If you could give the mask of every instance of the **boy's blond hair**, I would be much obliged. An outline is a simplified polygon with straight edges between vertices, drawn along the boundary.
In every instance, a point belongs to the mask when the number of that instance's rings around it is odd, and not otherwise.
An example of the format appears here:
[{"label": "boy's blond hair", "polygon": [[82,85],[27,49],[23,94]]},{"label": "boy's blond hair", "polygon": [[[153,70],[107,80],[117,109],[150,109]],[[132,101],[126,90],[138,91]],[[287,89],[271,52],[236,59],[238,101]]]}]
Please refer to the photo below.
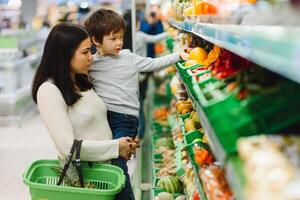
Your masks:
[{"label": "boy's blond hair", "polygon": [[125,23],[123,19],[119,14],[114,11],[109,9],[105,9],[101,8],[92,13],[86,20],[85,22],[85,26],[90,36],[90,37],[94,37],[97,42],[102,43],[103,41],[103,37],[110,34],[111,32],[116,33],[123,31],[125,32]]}]

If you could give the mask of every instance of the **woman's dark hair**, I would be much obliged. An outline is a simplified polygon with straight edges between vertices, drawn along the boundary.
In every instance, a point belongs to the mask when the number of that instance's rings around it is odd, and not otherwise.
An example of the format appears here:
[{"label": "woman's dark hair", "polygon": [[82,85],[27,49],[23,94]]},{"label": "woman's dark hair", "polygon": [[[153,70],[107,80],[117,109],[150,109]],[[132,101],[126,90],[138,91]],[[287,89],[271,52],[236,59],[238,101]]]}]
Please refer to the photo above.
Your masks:
[{"label": "woman's dark hair", "polygon": [[66,23],[60,23],[52,28],[51,32],[50,32],[45,44],[41,62],[34,77],[32,89],[32,95],[33,99],[37,104],[37,93],[39,88],[43,83],[49,79],[54,81],[55,84],[61,92],[64,99],[67,105],[73,105],[81,96],[76,90],[75,85],[82,91],[84,91],[93,88],[92,83],[88,80],[88,75],[82,74],[75,74],[75,84],[71,77],[71,69],[70,62],[75,52],[79,46],[82,41],[89,37],[89,36],[86,30],[80,26],[72,24]]}]

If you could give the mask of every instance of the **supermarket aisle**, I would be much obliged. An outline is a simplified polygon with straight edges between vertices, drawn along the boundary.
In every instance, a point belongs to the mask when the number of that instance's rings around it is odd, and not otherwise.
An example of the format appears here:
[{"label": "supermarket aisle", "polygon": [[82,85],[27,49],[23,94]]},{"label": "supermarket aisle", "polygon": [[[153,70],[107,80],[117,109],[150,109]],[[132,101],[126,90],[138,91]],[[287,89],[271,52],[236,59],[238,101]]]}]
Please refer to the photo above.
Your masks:
[{"label": "supermarket aisle", "polygon": [[56,153],[55,149],[47,132],[38,114],[35,114],[31,119],[26,122],[25,121],[20,129],[16,126],[4,127],[0,127],[0,134],[2,139],[0,141],[0,193],[1,199],[12,200],[29,200],[30,198],[28,189],[23,182],[22,178],[22,174],[25,170],[28,165],[34,160],[39,159],[52,159],[56,157]]}]

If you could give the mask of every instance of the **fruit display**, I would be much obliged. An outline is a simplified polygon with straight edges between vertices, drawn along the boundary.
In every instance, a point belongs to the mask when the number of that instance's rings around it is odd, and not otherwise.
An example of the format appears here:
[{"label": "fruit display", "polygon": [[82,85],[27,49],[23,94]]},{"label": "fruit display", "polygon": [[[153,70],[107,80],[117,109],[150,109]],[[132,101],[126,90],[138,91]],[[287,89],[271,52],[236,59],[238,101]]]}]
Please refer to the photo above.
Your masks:
[{"label": "fruit display", "polygon": [[185,9],[189,7],[191,5],[191,1],[187,0],[174,0],[173,2],[174,18],[175,19],[181,21],[184,19],[183,13]]},{"label": "fruit display", "polygon": [[185,131],[188,133],[189,132],[198,129],[196,128],[201,128],[196,126],[198,125],[192,120],[193,119],[187,118],[184,122],[185,127]]},{"label": "fruit display", "polygon": [[198,165],[199,166],[211,164],[214,160],[213,156],[210,152],[210,151],[202,147],[200,147],[196,142],[194,145],[194,157],[195,161]]},{"label": "fruit display", "polygon": [[198,191],[195,191],[193,195],[193,200],[201,200],[200,197],[200,196]]},{"label": "fruit display", "polygon": [[179,101],[177,102],[175,108],[176,106],[176,110],[178,111],[178,113],[183,115],[189,113],[193,110],[193,108],[192,104],[190,100],[186,100],[188,101]]},{"label": "fruit display", "polygon": [[154,166],[159,170],[156,175],[158,177],[162,177],[170,175],[175,175],[175,170],[176,166],[175,159],[174,153],[175,155],[175,150],[172,150],[165,147],[161,147],[157,149],[156,150],[155,152],[162,155],[162,157],[161,162],[155,163]]},{"label": "fruit display", "polygon": [[214,45],[213,49],[210,51],[208,55],[206,60],[204,62],[204,66],[209,67],[210,67],[212,63],[214,63],[219,57],[221,53],[221,48],[216,45]]},{"label": "fruit display", "polygon": [[197,48],[194,48],[188,52],[189,54],[189,60],[193,60],[196,61],[197,64],[203,65],[207,57],[207,53],[206,53],[205,49],[199,47],[195,47]]},{"label": "fruit display", "polygon": [[160,193],[156,196],[155,196],[154,200],[174,200],[173,196],[168,192],[162,192]]},{"label": "fruit display", "polygon": [[167,107],[162,107],[155,109],[153,113],[153,117],[155,120],[162,121],[166,121],[169,114],[169,111]]},{"label": "fruit display", "polygon": [[234,54],[227,50],[223,49],[221,49],[219,54],[220,54],[216,60],[214,62],[211,69],[213,76],[214,76],[219,79],[227,78],[234,75],[235,74],[241,70],[250,67],[251,62],[235,54]]},{"label": "fruit display", "polygon": [[168,192],[173,193],[182,193],[183,191],[182,183],[180,181],[176,176],[168,176],[160,178],[160,179],[157,184],[157,187],[161,188]]},{"label": "fruit display", "polygon": [[231,82],[227,85],[226,90],[229,92],[233,91],[236,89],[238,90],[237,95],[237,99],[244,99],[249,96],[252,96],[256,94],[270,94],[278,92],[280,88],[280,84],[281,84],[287,81],[286,80],[278,75],[269,71],[254,65],[238,73],[232,82]]},{"label": "fruit display", "polygon": [[213,164],[209,165],[202,166],[200,170],[199,169],[199,174],[204,185],[204,189],[208,200],[231,200],[233,199],[233,195],[226,181],[224,173],[224,170],[217,165]]},{"label": "fruit display", "polygon": [[183,15],[186,16],[190,16],[207,15],[213,15],[217,14],[217,7],[211,3],[209,2],[204,1],[200,1],[200,2],[194,4],[184,10]]},{"label": "fruit display", "polygon": [[272,199],[276,200],[283,199],[300,199],[299,189],[300,177],[299,179],[300,169],[300,137],[293,135],[271,135],[269,136],[263,135],[261,136],[255,136],[247,138],[241,138],[238,143],[238,151],[240,156],[244,163],[244,173],[247,179],[246,192],[247,199],[251,200],[254,199]]}]

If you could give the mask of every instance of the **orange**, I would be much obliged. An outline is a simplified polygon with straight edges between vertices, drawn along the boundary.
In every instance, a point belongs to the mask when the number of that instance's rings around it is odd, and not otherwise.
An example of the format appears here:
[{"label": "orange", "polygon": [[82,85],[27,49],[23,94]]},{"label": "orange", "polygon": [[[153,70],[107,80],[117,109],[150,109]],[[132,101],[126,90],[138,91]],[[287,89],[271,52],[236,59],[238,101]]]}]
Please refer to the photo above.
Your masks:
[{"label": "orange", "polygon": [[206,52],[203,48],[197,47],[195,48],[191,51],[189,55],[189,59],[194,60],[198,61],[197,62],[197,63],[202,64],[203,64],[203,63],[207,57],[207,53]]}]

